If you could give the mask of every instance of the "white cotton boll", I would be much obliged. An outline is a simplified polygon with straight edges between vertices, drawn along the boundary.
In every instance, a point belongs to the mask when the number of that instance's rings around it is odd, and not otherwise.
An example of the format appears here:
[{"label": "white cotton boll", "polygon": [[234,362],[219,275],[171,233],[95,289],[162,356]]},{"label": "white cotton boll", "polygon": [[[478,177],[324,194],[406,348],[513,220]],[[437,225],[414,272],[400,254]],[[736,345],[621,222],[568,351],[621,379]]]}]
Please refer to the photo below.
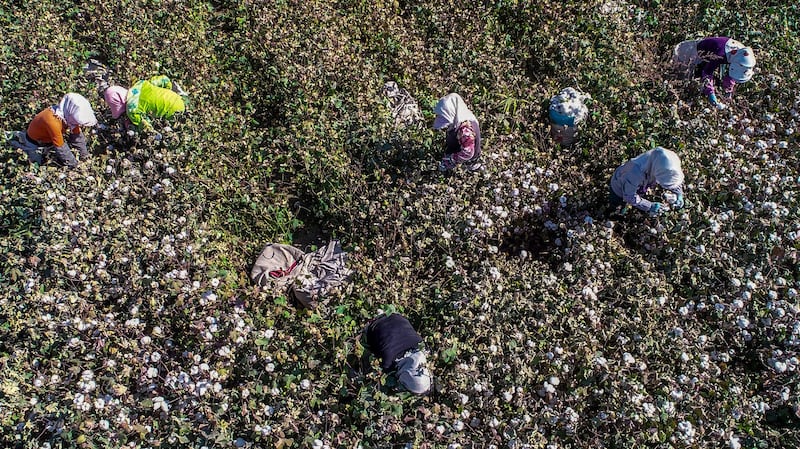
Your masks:
[{"label": "white cotton boll", "polygon": [[743,300],[750,300],[752,295],[751,292],[747,291],[743,291],[745,292],[742,292],[741,296]]},{"label": "white cotton boll", "polygon": [[778,297],[778,293],[777,292],[773,290],[769,290],[768,292],[768,296],[771,300],[775,301]]},{"label": "white cotton boll", "polygon": [[747,318],[743,316],[739,316],[737,319],[736,323],[739,328],[744,329],[748,328],[750,326],[750,322]]}]

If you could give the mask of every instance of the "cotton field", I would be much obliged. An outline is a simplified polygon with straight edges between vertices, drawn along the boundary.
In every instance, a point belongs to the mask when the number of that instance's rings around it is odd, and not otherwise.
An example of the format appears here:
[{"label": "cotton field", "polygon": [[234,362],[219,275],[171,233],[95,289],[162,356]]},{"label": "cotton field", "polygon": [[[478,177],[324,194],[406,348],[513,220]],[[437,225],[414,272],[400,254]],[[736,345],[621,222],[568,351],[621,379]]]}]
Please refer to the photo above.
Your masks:
[{"label": "cotton field", "polygon": [[[0,129],[9,133],[26,129],[33,116],[71,91],[87,97],[99,124],[86,130],[91,156],[72,170],[52,164],[32,164],[10,145],[2,144],[0,213],[0,446],[14,448],[339,448],[548,448],[617,447],[800,448],[800,164],[797,132],[800,115],[800,72],[793,60],[800,48],[797,5],[764,6],[761,2],[523,2],[441,5],[422,2],[211,2],[191,0],[129,3],[1,4]],[[330,294],[313,310],[301,308],[286,295],[255,286],[247,275],[264,244],[285,242],[310,252],[333,238],[341,241],[354,274],[347,287]],[[723,111],[700,95],[701,81],[676,78],[668,65],[673,46],[685,39],[729,35],[752,46],[759,60],[752,81],[739,86]],[[608,182],[619,164],[655,146],[670,148],[681,157],[686,203],[654,217],[635,209],[621,215],[609,207]],[[154,131],[128,131],[115,121],[84,66],[89,57],[101,60],[119,84],[166,73],[188,92],[187,114],[173,120],[155,120]],[[433,393],[421,397],[397,390],[397,381],[368,358],[358,334],[380,312],[403,312],[422,336],[434,382]],[[437,172],[445,134],[432,130],[434,103],[448,92],[459,92],[482,125],[482,169]],[[552,98],[569,87],[565,100],[580,115],[576,143],[562,147],[551,140],[548,110]],[[382,89],[391,80],[413,97],[422,112],[396,121]],[[652,201],[675,202],[658,187],[646,195]]]}]

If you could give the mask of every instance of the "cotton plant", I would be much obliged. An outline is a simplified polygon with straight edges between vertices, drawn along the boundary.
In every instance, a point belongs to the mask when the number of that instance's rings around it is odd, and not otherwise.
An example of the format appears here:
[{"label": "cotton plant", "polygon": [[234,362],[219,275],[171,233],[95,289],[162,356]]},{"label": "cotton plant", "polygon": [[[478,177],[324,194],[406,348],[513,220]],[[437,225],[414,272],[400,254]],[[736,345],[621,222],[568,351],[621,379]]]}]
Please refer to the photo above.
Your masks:
[{"label": "cotton plant", "polygon": [[[768,67],[759,75],[763,96],[745,87],[746,104],[704,114],[701,103],[663,98],[675,85],[641,82],[596,69],[605,46],[585,47],[595,28],[623,43],[652,30],[651,18],[668,30],[683,30],[692,5],[680,16],[610,1],[596,12],[580,6],[581,20],[561,21],[575,48],[540,42],[543,83],[530,83],[481,24],[461,20],[462,8],[398,11],[367,7],[356,20],[330,6],[298,9],[302,23],[287,9],[275,8],[231,25],[224,38],[253,60],[269,61],[262,78],[245,72],[207,73],[215,53],[182,51],[197,74],[198,103],[191,125],[137,138],[133,148],[105,141],[81,174],[5,161],[0,196],[4,221],[31,224],[3,242],[4,281],[0,304],[6,353],[0,392],[16,399],[0,407],[1,439],[56,445],[68,435],[95,446],[276,446],[330,447],[407,444],[411,447],[567,447],[579,437],[589,445],[747,447],[753,438],[768,442],[771,430],[761,425],[777,413],[797,411],[797,344],[800,339],[796,277],[798,184],[796,137],[799,103],[794,87]],[[368,119],[377,111],[371,94],[385,82],[374,71],[374,54],[383,54],[408,80],[403,82],[421,100],[447,83],[470,90],[487,132],[485,172],[443,179],[418,171],[429,150],[424,130],[396,138],[399,163],[378,153],[393,134]],[[270,220],[295,213],[351,242],[361,275],[354,293],[312,313],[299,312],[283,297],[254,289],[239,272],[263,240],[286,237]],[[394,304],[420,317],[440,392],[418,400],[387,394],[381,375],[348,376],[355,345],[349,340],[376,310]],[[644,146],[650,135],[663,138],[666,130],[687,165],[687,209],[657,218],[605,218],[604,152],[612,159]],[[539,103],[550,96],[544,87],[561,81],[547,75],[552,55],[581,52],[576,70],[597,84],[591,109],[603,124],[585,131],[603,143],[554,154],[540,136]],[[63,58],[50,47],[72,54],[74,33],[26,33],[43,52],[21,62],[31,73],[56,75],[44,56]],[[444,51],[419,28],[404,26],[423,12],[441,29],[460,29],[478,41]],[[502,4],[504,28],[517,16],[540,26],[549,16]],[[202,44],[184,30],[163,30],[153,23],[151,31],[168,37],[176,49]],[[622,67],[651,57],[624,43],[616,63]],[[35,94],[20,104],[0,103],[12,121],[26,113],[24,103],[45,101]],[[45,13],[13,17],[33,29],[51,29]],[[499,94],[520,97],[518,112],[495,110]],[[371,35],[393,37],[353,42],[356,27],[367,23]],[[247,44],[245,31],[271,44],[268,49]],[[274,208],[255,219],[248,211],[266,202]],[[202,19],[205,13],[183,7],[181,17]],[[373,52],[377,43],[397,46],[393,52]],[[130,10],[130,15],[153,22],[150,12]],[[741,372],[744,358],[761,368]],[[441,82],[429,68],[443,66]],[[161,59],[156,50],[147,50],[146,58]],[[492,88],[474,90],[474,79]],[[242,108],[225,109],[233,97]],[[431,52],[404,51],[434,45]],[[353,73],[335,67],[365,67]],[[18,72],[22,86],[32,81]],[[291,204],[281,189],[291,189]]]}]

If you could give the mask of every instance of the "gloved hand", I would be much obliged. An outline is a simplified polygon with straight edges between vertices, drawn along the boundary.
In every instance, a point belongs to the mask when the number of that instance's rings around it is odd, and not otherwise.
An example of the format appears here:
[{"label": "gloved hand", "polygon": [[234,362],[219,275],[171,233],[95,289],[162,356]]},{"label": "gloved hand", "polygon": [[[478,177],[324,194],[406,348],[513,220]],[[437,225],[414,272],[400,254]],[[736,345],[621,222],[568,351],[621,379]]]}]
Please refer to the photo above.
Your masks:
[{"label": "gloved hand", "polygon": [[711,104],[717,108],[717,109],[722,110],[726,109],[727,106],[723,103],[718,101],[716,94],[712,93],[713,94],[709,94],[708,98]]},{"label": "gloved hand", "polygon": [[684,197],[682,194],[679,194],[673,205],[675,209],[679,209],[683,208],[685,204]]},{"label": "gloved hand", "polygon": [[650,216],[656,216],[661,212],[662,208],[662,204],[657,202],[653,202],[649,210],[649,211]]}]

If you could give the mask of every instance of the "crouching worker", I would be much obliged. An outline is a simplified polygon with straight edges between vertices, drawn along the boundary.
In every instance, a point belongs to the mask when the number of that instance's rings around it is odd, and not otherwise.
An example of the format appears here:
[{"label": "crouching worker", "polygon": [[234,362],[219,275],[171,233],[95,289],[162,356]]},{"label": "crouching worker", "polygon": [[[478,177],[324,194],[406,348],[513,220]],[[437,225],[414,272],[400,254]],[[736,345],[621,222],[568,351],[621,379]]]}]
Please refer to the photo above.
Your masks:
[{"label": "crouching worker", "polygon": [[422,339],[407,319],[400,314],[392,314],[387,316],[381,316],[370,323],[365,329],[362,337],[366,347],[381,361],[381,367],[384,373],[394,373],[400,385],[408,391],[415,394],[422,395],[430,391],[432,383],[431,375],[426,366],[426,351],[418,346],[422,341]]},{"label": "crouching worker", "polygon": [[456,93],[450,93],[439,100],[434,109],[436,116],[432,127],[437,130],[446,130],[445,153],[438,167],[440,171],[445,172],[453,169],[459,164],[463,163],[468,170],[472,171],[479,170],[482,166],[479,160],[481,152],[481,140],[479,124],[477,119],[467,106],[461,96]]},{"label": "crouching worker", "polygon": [[154,77],[148,80],[141,80],[137,82],[129,89],[119,86],[111,86],[105,89],[103,96],[111,111],[112,118],[117,119],[125,113],[128,121],[124,123],[127,129],[129,123],[141,130],[151,131],[153,129],[150,119],[155,118],[171,119],[174,115],[185,111],[184,91],[164,75]]},{"label": "crouching worker", "polygon": [[709,99],[710,103],[720,109],[724,109],[726,105],[719,100],[714,84],[715,72],[722,64],[728,64],[728,71],[722,79],[723,97],[731,100],[736,83],[745,83],[752,78],[756,62],[752,48],[748,47],[733,39],[726,37],[710,37],[700,40],[697,44],[697,59],[698,63],[697,70],[701,73],[703,84],[703,95]]},{"label": "crouching worker", "polygon": [[81,132],[81,127],[90,127],[97,124],[96,118],[88,99],[76,93],[67,93],[58,104],[47,108],[36,115],[29,125],[26,133],[17,132],[17,141],[11,143],[26,152],[31,162],[43,163],[45,157],[51,157],[59,164],[73,168],[77,166],[78,162],[71,149],[77,150],[81,159],[86,160],[89,156],[85,134]]},{"label": "crouching worker", "polygon": [[672,206],[678,210],[684,206],[683,184],[684,178],[679,157],[672,151],[660,147],[656,147],[630,160],[616,169],[610,181],[610,201],[613,207],[625,206],[626,203],[648,213],[654,217],[664,210],[661,202],[652,202],[642,197],[652,187],[657,185],[675,195]]}]

